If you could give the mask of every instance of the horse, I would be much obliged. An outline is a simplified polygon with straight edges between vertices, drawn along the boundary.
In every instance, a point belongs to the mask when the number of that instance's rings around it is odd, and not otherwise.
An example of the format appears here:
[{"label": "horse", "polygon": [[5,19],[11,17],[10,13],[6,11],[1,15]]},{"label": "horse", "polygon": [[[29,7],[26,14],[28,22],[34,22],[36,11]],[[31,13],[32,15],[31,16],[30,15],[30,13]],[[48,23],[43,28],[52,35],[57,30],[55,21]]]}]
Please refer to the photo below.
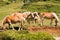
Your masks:
[{"label": "horse", "polygon": [[[24,19],[23,14],[17,12],[15,13],[14,13],[5,17],[4,18],[2,22],[2,28],[4,29],[8,28],[6,26],[6,24],[8,24],[10,28],[11,24],[19,23],[20,27],[19,26],[19,30],[22,30],[22,22],[25,21],[25,17]],[[12,28],[14,31],[13,25]]]},{"label": "horse", "polygon": [[[6,29],[6,24],[5,26],[6,22],[9,26],[10,28],[11,24],[19,23],[20,27],[19,26],[19,30],[22,30],[22,22],[25,21],[26,23],[26,18],[32,14],[27,15],[24,13],[23,13],[16,12],[12,14],[5,17],[2,22],[2,28],[5,29]],[[14,31],[13,25],[12,28]]]},{"label": "horse", "polygon": [[52,12],[43,12],[41,13],[40,14],[41,18],[42,16],[42,24],[43,26],[43,22],[45,18],[47,19],[51,19],[50,25],[52,25],[52,22],[54,18],[55,20],[55,26],[57,26],[57,24],[59,21],[59,19],[56,13]]}]

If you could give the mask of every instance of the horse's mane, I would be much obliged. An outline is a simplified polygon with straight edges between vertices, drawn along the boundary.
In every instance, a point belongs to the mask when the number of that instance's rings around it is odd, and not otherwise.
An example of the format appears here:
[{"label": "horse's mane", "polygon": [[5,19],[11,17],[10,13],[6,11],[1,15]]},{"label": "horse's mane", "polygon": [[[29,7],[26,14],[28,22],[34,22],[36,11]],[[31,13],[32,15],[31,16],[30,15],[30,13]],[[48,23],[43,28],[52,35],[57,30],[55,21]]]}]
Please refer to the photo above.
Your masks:
[{"label": "horse's mane", "polygon": [[31,12],[24,12],[23,14],[29,15]]}]

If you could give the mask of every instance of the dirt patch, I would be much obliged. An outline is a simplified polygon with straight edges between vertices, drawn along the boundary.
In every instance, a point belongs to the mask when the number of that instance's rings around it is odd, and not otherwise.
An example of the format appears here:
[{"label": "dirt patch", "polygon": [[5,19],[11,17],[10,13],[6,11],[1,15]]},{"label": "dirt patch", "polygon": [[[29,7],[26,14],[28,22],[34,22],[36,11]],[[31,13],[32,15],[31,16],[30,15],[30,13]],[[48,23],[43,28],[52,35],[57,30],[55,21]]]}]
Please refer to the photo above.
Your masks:
[{"label": "dirt patch", "polygon": [[60,36],[60,27],[55,27],[49,26],[51,27],[43,26],[44,27],[36,26],[38,27],[34,26],[36,27],[28,27],[28,30],[31,32],[35,32],[39,31],[46,32],[55,36]]},{"label": "dirt patch", "polygon": [[[39,32],[37,31],[42,32],[46,32],[52,35],[56,36],[60,36],[60,26],[55,27],[53,26],[30,26],[26,29],[23,30],[28,30],[30,32]],[[0,27],[0,32],[3,32],[4,30],[3,31]],[[16,29],[18,29],[17,27]]]}]

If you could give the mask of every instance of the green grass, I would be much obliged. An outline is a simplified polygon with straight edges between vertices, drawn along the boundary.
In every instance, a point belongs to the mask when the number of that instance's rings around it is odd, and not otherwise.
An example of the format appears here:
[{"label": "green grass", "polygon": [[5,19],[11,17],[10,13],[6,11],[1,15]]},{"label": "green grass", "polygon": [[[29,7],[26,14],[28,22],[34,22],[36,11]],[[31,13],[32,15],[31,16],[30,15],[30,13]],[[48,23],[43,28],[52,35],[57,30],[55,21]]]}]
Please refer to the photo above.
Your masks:
[{"label": "green grass", "polygon": [[6,30],[8,31],[0,32],[0,40],[55,40],[52,35],[49,34],[44,32],[36,32],[32,34],[33,33],[29,33],[29,32],[24,30],[19,32],[11,30]]},{"label": "green grass", "polygon": [[22,8],[33,12],[34,11],[40,12],[47,11],[53,11],[57,13],[60,13],[59,9],[60,11],[60,4],[59,3],[47,2],[37,2],[35,3],[34,1],[33,3],[29,3],[24,5]]}]

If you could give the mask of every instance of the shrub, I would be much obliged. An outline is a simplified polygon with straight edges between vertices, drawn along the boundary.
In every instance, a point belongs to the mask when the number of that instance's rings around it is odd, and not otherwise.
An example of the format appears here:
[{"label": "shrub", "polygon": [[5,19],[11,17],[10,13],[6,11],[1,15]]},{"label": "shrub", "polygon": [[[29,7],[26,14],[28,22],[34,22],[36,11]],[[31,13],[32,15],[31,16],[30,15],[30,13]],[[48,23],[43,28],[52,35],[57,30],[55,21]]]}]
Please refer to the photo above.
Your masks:
[{"label": "shrub", "polygon": [[[26,32],[25,31],[21,31],[20,33],[16,31],[8,30],[9,31],[1,32],[0,33],[0,39],[3,40],[54,40],[54,39],[50,34],[43,32],[39,32],[35,33],[31,34],[33,33],[28,33],[26,30]],[[23,32],[24,32],[25,32],[24,34]]]}]

